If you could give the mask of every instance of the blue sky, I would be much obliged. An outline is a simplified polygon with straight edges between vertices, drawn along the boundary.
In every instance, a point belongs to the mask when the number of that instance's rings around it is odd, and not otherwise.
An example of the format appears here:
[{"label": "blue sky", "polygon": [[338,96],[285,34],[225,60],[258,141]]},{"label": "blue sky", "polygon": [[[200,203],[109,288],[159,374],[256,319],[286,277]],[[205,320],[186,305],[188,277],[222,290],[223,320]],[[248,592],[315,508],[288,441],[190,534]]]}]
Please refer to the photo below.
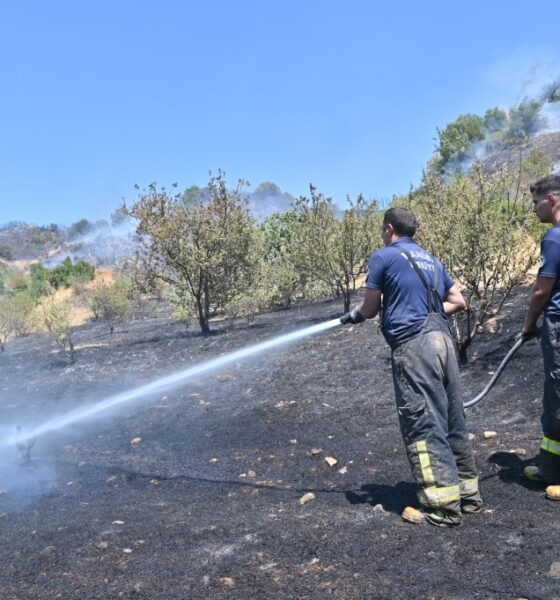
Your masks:
[{"label": "blue sky", "polygon": [[46,224],[108,217],[124,196],[129,202],[135,198],[134,184],[206,185],[209,171],[225,170],[229,181],[248,179],[253,187],[268,179],[294,195],[306,194],[310,182],[341,204],[347,194],[385,199],[418,183],[422,169],[433,150],[436,131],[465,111],[481,113],[495,105],[506,108],[560,74],[560,45],[555,27],[560,15],[560,3],[551,1],[397,2],[313,0],[251,0],[159,1],[125,0],[78,2],[20,0],[0,6],[0,68],[2,87],[0,98],[0,224],[14,219]]}]

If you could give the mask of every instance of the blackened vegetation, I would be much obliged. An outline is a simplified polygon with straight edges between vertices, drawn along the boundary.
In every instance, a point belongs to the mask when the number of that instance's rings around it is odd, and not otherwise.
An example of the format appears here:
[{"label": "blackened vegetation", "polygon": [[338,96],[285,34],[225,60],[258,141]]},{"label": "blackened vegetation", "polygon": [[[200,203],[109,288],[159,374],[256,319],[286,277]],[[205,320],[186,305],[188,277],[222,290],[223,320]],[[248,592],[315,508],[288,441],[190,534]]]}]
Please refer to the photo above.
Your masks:
[{"label": "blackened vegetation", "polygon": [[[0,497],[0,584],[2,600],[60,598],[233,599],[466,599],[559,598],[558,504],[545,500],[543,490],[522,480],[522,470],[538,448],[542,360],[536,343],[525,344],[489,395],[468,413],[487,511],[465,518],[462,527],[450,530],[404,524],[397,514],[415,498],[395,414],[388,350],[372,322],[353,327],[339,328],[253,361],[239,364],[90,425],[36,441],[27,471],[51,466],[58,476],[41,495],[32,496],[4,480]],[[324,303],[257,317],[253,326],[244,321],[215,323],[216,334],[208,339],[163,318],[132,322],[117,344],[98,322],[74,330],[78,358],[74,366],[54,365],[33,336],[13,341],[0,360],[0,423],[27,423],[19,418],[61,412],[202,360],[336,315],[339,303]],[[516,293],[493,333],[481,333],[472,348],[474,361],[463,373],[466,397],[473,397],[483,386],[520,331],[528,289]],[[297,499],[311,491],[317,498],[302,506]],[[333,468],[325,464],[326,455],[339,460]],[[485,440],[486,429],[498,433]]]}]

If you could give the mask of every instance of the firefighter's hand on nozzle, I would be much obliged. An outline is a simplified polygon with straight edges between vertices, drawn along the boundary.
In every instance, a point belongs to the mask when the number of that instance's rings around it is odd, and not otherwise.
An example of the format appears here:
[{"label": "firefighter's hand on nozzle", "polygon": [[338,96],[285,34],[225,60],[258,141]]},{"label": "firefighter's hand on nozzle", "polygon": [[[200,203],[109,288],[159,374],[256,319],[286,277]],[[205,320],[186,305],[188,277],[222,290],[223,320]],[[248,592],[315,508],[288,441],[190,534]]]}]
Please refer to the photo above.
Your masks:
[{"label": "firefighter's hand on nozzle", "polygon": [[352,310],[344,314],[340,318],[340,322],[343,324],[357,324],[365,321],[365,318],[358,309],[357,307]]}]

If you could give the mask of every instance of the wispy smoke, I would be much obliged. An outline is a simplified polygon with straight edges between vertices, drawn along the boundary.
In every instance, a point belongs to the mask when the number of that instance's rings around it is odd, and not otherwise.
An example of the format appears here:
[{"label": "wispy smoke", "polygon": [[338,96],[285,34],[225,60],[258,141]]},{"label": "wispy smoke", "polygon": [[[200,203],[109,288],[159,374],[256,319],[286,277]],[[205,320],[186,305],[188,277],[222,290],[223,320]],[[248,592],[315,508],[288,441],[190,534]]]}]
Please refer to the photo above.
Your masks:
[{"label": "wispy smoke", "polygon": [[124,261],[134,255],[138,242],[133,221],[129,219],[123,219],[117,224],[95,224],[84,234],[69,241],[60,252],[52,256],[44,262],[45,266],[51,268],[59,264],[69,257],[74,261],[84,260],[96,266],[121,266]]},{"label": "wispy smoke", "polygon": [[531,47],[522,46],[506,57],[493,62],[485,71],[483,76],[494,89],[497,104],[504,107],[518,104],[526,98],[536,98],[545,87],[557,79],[560,74],[560,54],[557,49],[549,46]]}]

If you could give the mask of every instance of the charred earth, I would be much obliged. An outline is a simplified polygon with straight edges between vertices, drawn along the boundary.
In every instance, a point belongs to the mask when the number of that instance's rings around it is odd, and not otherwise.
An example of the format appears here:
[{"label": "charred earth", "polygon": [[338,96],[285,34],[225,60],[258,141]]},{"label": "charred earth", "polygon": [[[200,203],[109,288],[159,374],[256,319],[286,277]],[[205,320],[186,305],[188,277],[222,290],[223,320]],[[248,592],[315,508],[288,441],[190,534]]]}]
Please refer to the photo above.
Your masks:
[{"label": "charred earth", "polygon": [[[351,327],[339,327],[144,400],[101,418],[37,438],[25,465],[15,450],[0,457],[0,595],[2,600],[143,598],[150,599],[414,599],[455,600],[476,598],[550,600],[560,597],[560,504],[545,500],[543,489],[522,479],[523,466],[530,464],[538,446],[542,364],[537,343],[525,343],[488,396],[468,412],[485,505],[482,514],[466,516],[461,527],[449,530],[405,524],[398,515],[407,504],[415,504],[415,494],[394,410],[389,351],[373,322]],[[16,423],[28,428],[50,417],[232,350],[337,316],[340,305],[328,302],[260,316],[251,326],[241,321],[216,323],[216,334],[205,338],[161,317],[131,321],[124,332],[110,336],[98,322],[75,329],[77,360],[72,366],[44,350],[44,342],[33,336],[11,342],[0,359],[0,420],[3,434]],[[528,289],[519,290],[505,316],[473,343],[474,360],[462,372],[466,399],[476,396],[513,343],[521,325]]]}]

